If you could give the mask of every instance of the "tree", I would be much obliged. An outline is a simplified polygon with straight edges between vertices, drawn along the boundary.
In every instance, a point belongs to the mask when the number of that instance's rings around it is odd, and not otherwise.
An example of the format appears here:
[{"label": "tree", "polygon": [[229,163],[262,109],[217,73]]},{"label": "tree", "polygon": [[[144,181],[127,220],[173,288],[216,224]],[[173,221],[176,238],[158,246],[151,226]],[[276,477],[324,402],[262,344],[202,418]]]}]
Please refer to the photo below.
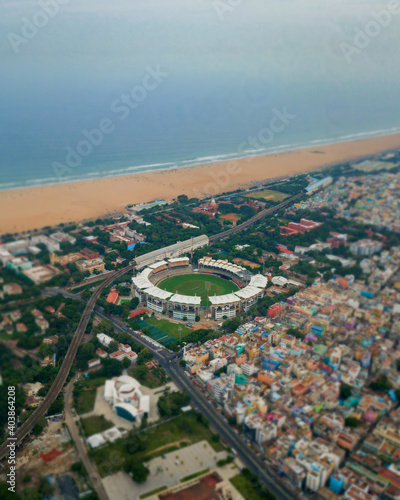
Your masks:
[{"label": "tree", "polygon": [[104,319],[99,322],[99,324],[94,328],[94,332],[97,333],[113,334],[114,332],[114,327],[112,321],[108,319]]},{"label": "tree", "polygon": [[136,298],[131,299],[131,301],[129,303],[130,308],[132,309],[136,309],[138,307],[139,303],[139,299],[135,297]]},{"label": "tree", "polygon": [[64,409],[64,399],[61,393],[50,406],[49,410],[48,411],[48,415],[56,415],[62,413]]},{"label": "tree", "polygon": [[132,474],[132,478],[138,483],[142,483],[145,482],[150,471],[149,470],[142,462],[134,462],[132,461],[129,468],[129,472]]},{"label": "tree", "polygon": [[180,203],[184,204],[188,202],[188,197],[185,195],[179,195],[177,198],[177,199]]},{"label": "tree", "polygon": [[236,425],[236,418],[234,416],[230,416],[228,419],[229,426],[230,424],[231,426]]},{"label": "tree", "polygon": [[360,425],[360,421],[357,418],[353,417],[346,417],[345,420],[345,426],[348,427],[355,428],[359,426]]},{"label": "tree", "polygon": [[0,498],[3,500],[16,500],[16,498],[18,498],[15,493],[8,490],[9,486],[6,482],[0,481]]},{"label": "tree", "polygon": [[381,375],[378,379],[370,384],[370,388],[374,390],[381,391],[383,392],[388,391],[392,388],[392,384],[391,383],[388,379],[386,375]]},{"label": "tree", "polygon": [[222,367],[215,372],[216,377],[217,376],[220,376],[222,374],[227,373],[227,365],[226,365]]},{"label": "tree", "polygon": [[190,400],[190,396],[184,393],[178,392],[173,392],[169,394],[165,394],[158,399],[157,404],[158,409],[161,416],[167,418],[179,415],[181,411],[181,408],[189,404]]},{"label": "tree", "polygon": [[239,317],[234,317],[236,318],[229,319],[223,322],[222,327],[225,330],[231,333],[232,333],[240,326],[241,322],[241,318]]},{"label": "tree", "polygon": [[352,393],[352,388],[351,386],[347,384],[342,382],[340,385],[340,395],[341,399],[346,399],[350,397]]},{"label": "tree", "polygon": [[143,365],[154,358],[154,354],[148,350],[148,348],[144,348],[138,355],[137,362],[138,365]]},{"label": "tree", "polygon": [[110,342],[109,347],[109,353],[113,353],[118,351],[119,350],[119,346],[117,341],[114,340]]},{"label": "tree", "polygon": [[141,420],[140,427],[141,430],[145,429],[147,427],[148,419],[147,415],[144,415]]},{"label": "tree", "polygon": [[40,417],[42,418],[39,418],[35,425],[33,429],[33,432],[35,435],[36,436],[40,435],[47,423],[45,417]]},{"label": "tree", "polygon": [[130,359],[125,357],[122,361],[122,363],[125,369],[129,368],[131,364]]},{"label": "tree", "polygon": [[296,337],[297,338],[303,339],[305,338],[305,334],[300,331],[299,329],[295,328],[290,328],[287,330],[287,334],[290,335],[292,335]]},{"label": "tree", "polygon": [[80,370],[86,370],[88,367],[88,361],[94,357],[95,349],[95,345],[91,342],[89,342],[80,346],[79,346],[77,355],[76,360],[77,358],[77,368]]}]

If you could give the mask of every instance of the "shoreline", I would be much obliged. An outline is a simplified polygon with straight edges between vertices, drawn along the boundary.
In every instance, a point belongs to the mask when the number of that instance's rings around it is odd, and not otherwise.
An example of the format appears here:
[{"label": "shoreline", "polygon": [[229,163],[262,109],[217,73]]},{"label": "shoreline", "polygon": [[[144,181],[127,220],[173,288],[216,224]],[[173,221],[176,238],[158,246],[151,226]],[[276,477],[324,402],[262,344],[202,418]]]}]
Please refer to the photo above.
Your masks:
[{"label": "shoreline", "polygon": [[[282,154],[305,149],[309,149],[339,144],[349,143],[395,135],[400,134],[400,126],[396,128],[343,136],[333,139],[324,139],[312,141],[303,145],[299,144],[292,144],[277,146],[274,148],[270,148],[262,152],[250,151],[241,155],[236,152],[230,153],[220,154],[208,157],[202,157],[191,160],[185,160],[153,164],[147,164],[123,168],[115,170],[111,170],[109,174],[101,175],[95,173],[82,177],[63,180],[51,178],[35,180],[28,180],[29,185],[14,185],[10,187],[0,187],[0,192],[48,186],[52,186],[73,183],[87,182],[116,177],[127,177],[133,175],[147,174],[161,172],[211,165],[215,165],[221,163]],[[136,169],[140,170],[137,172],[128,172]],[[125,173],[115,173],[123,171]],[[151,168],[153,167],[162,167],[160,168]],[[51,182],[42,182],[51,180]]]},{"label": "shoreline", "polygon": [[279,177],[300,174],[350,161],[356,161],[369,156],[400,148],[400,132],[347,141],[309,146],[235,159],[216,161],[193,166],[185,166],[121,175],[2,190],[0,194],[0,234],[26,231],[67,222],[76,222],[125,210],[127,205],[148,202],[155,199],[163,199],[170,201],[182,193],[190,197],[202,198],[241,188],[245,188],[253,184]]}]

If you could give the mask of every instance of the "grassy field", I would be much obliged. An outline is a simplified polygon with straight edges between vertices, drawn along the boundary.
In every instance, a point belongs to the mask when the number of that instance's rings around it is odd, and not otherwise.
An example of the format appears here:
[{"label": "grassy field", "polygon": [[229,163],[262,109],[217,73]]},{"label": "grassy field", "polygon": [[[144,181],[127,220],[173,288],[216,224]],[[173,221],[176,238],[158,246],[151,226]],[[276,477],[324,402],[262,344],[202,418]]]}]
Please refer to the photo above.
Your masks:
[{"label": "grassy field", "polygon": [[81,424],[85,434],[87,438],[88,437],[94,434],[102,432],[113,427],[113,423],[109,421],[102,415],[98,416],[93,416],[81,419]]},{"label": "grassy field", "polygon": [[146,318],[145,320],[150,324],[156,327],[175,338],[179,340],[179,328],[181,328],[181,338],[183,339],[186,335],[192,331],[192,329],[180,324],[173,323],[165,319],[159,320],[153,317]]},{"label": "grassy field", "polygon": [[107,379],[106,377],[96,377],[94,378],[86,378],[85,380],[85,384],[87,388],[95,388],[104,385]]},{"label": "grassy field", "polygon": [[[137,446],[135,439],[128,437],[123,440],[102,447],[91,451],[90,453],[99,469],[100,473],[103,477],[119,470],[120,470],[124,461],[133,455],[137,461],[147,460],[162,455],[170,450],[162,447],[184,439],[193,444],[206,439],[216,451],[222,451],[224,448],[221,442],[214,443],[212,439],[212,432],[209,427],[198,421],[195,414],[193,411],[185,413],[174,419],[160,424],[148,430],[141,431],[138,437],[142,445]],[[119,462],[111,465],[109,456],[116,456],[120,457]],[[132,440],[133,444],[129,445]]]},{"label": "grassy field", "polygon": [[239,289],[233,282],[224,279],[217,276],[202,274],[190,274],[171,277],[161,282],[158,287],[164,290],[174,293],[179,293],[185,295],[195,296],[196,295],[201,297],[201,306],[207,306],[207,296],[228,294]]},{"label": "grassy field", "polygon": [[277,202],[283,201],[285,199],[290,195],[276,191],[265,189],[267,190],[258,191],[251,193],[247,194],[246,197],[264,200],[267,200]]},{"label": "grassy field", "polygon": [[241,474],[239,474],[230,479],[230,481],[233,485],[246,500],[263,500],[265,497],[257,493],[248,479]]},{"label": "grassy field", "polygon": [[92,389],[84,390],[82,392],[74,403],[75,409],[78,415],[86,413],[93,410],[97,392],[96,387]]}]

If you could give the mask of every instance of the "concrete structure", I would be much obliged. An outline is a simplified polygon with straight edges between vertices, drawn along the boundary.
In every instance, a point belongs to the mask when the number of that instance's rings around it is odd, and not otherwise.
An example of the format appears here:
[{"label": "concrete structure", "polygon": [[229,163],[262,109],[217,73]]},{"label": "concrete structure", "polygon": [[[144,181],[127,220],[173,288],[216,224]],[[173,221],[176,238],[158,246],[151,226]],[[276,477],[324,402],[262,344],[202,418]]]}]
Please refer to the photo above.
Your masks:
[{"label": "concrete structure", "polygon": [[176,244],[165,247],[135,258],[136,265],[136,269],[142,269],[162,259],[178,257],[187,253],[190,253],[198,248],[206,246],[210,243],[207,235],[202,235],[182,242],[177,242]]},{"label": "concrete structure", "polygon": [[138,419],[140,420],[144,415],[148,416],[150,409],[150,397],[142,394],[140,390],[140,384],[133,378],[129,376],[124,375],[111,380],[107,380],[104,389],[104,398],[114,410],[118,416],[132,422]]},{"label": "concrete structure", "polygon": [[99,272],[103,272],[105,269],[105,265],[102,258],[96,258],[92,260],[85,260],[77,262],[76,265],[77,267],[80,272],[84,272],[88,271],[92,275],[95,271],[99,273]]}]

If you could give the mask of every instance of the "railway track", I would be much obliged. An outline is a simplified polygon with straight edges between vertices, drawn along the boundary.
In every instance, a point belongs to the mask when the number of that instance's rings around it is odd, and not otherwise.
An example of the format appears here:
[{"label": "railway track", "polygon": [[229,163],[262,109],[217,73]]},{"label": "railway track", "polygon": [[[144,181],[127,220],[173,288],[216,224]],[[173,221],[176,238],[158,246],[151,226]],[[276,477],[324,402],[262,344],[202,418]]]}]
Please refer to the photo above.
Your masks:
[{"label": "railway track", "polygon": [[81,343],[92,312],[95,306],[97,300],[102,290],[108,286],[117,278],[134,268],[134,263],[115,272],[100,285],[91,296],[82,315],[75,334],[72,340],[61,367],[49,391],[43,401],[24,423],[17,430],[11,441],[6,440],[0,447],[0,461],[6,456],[8,450],[7,446],[10,442],[17,446],[32,430],[38,419],[46,415],[51,405],[55,400],[64,386],[79,346]]},{"label": "railway track", "polygon": [[301,197],[305,193],[299,193],[276,205],[267,209],[262,210],[252,217],[243,223],[237,226],[217,234],[210,237],[209,238],[210,243],[220,240],[222,240],[228,237],[245,229],[264,217],[267,216],[288,205],[297,199]]}]

